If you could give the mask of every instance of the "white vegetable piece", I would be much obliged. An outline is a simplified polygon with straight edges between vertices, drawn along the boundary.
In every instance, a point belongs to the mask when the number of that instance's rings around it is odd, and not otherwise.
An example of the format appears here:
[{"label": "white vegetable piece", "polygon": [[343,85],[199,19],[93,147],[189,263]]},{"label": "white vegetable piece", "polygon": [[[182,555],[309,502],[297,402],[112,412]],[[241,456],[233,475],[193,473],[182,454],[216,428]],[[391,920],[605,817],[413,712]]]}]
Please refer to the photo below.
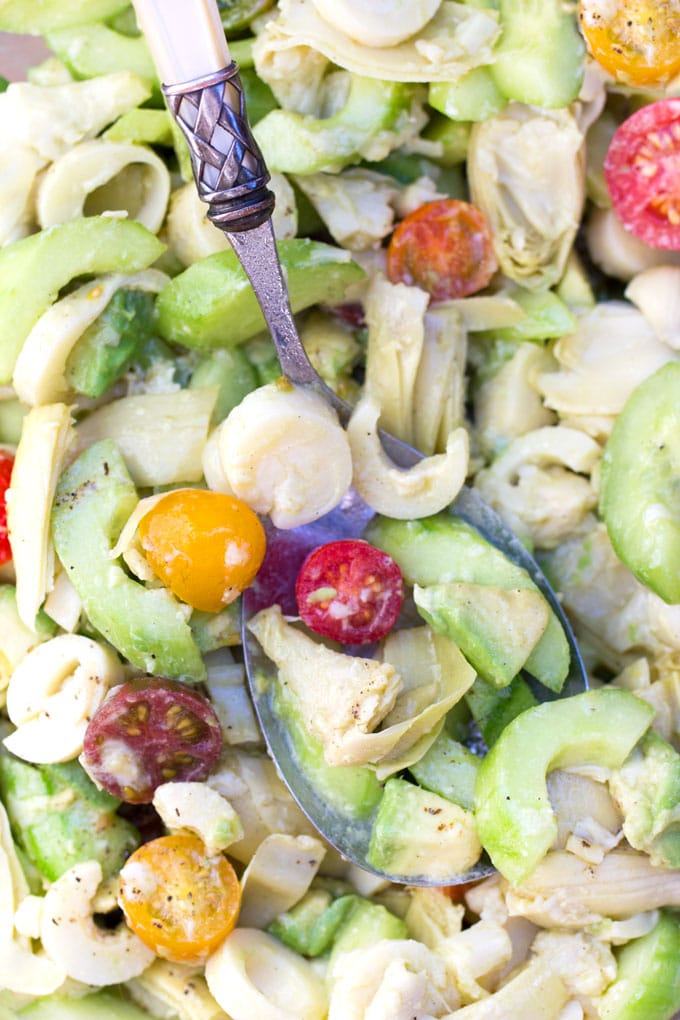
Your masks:
[{"label": "white vegetable piece", "polygon": [[315,520],[334,508],[345,494],[351,482],[352,464],[348,439],[334,412],[320,396],[308,390],[294,387],[285,381],[261,387],[251,392],[230,413],[220,427],[220,454],[227,480],[234,493],[259,513],[269,513],[276,527],[287,529]]},{"label": "white vegetable piece", "polygon": [[153,805],[170,833],[187,829],[199,836],[205,845],[209,854],[218,853],[243,837],[243,828],[236,812],[227,799],[203,782],[171,782],[158,785],[153,797]]},{"label": "white vegetable piece", "polygon": [[256,929],[236,928],[207,960],[205,974],[210,992],[232,1020],[324,1020],[327,1015],[328,1002],[323,982],[309,963],[301,956],[284,946],[272,936]]},{"label": "white vegetable piece", "polygon": [[631,280],[635,275],[656,266],[680,263],[680,253],[651,247],[626,230],[613,209],[600,209],[592,208],[587,221],[585,234],[589,253],[594,263],[608,275],[627,282]]},{"label": "white vegetable piece", "polygon": [[305,895],[323,860],[326,850],[320,839],[306,835],[294,836],[273,833],[262,842],[253,856],[241,879],[242,899],[239,917],[239,924],[246,927],[265,928],[280,914],[290,909]]},{"label": "white vegetable piece", "polygon": [[54,580],[55,556],[51,533],[51,510],[58,480],[74,436],[70,409],[61,402],[32,409],[24,419],[9,490],[6,495],[8,528],[16,576],[17,609],[22,622],[32,630],[35,626],[35,618]]},{"label": "white vegetable piece", "polygon": [[155,954],[124,923],[112,930],[103,929],[96,925],[93,918],[93,900],[102,877],[101,866],[97,861],[88,861],[73,866],[51,885],[45,897],[42,921],[41,940],[48,957],[64,970],[68,976],[90,985],[99,986],[120,983],[141,974],[155,959]]},{"label": "white vegetable piece", "polygon": [[222,1009],[210,994],[203,976],[201,967],[171,962],[159,958],[138,977],[126,982],[126,989],[134,1000],[152,1016],[165,1020],[177,1018],[181,1020],[228,1020]]},{"label": "white vegetable piece", "polygon": [[464,483],[468,467],[469,446],[467,431],[461,427],[450,432],[446,444],[446,452],[425,458],[409,469],[399,469],[387,456],[381,444],[378,432],[379,406],[369,397],[363,397],[356,405],[347,429],[354,466],[353,482],[356,489],[367,504],[376,512],[398,519],[429,516],[442,510],[454,500]]},{"label": "white vegetable piece", "polygon": [[440,6],[442,0],[375,0],[369,5],[363,0],[312,0],[314,6],[321,17],[336,30],[345,34],[361,45],[372,47],[388,47],[400,43],[419,32],[434,15]]},{"label": "white vegetable piece", "polygon": [[17,729],[3,740],[7,749],[24,760],[36,763],[52,763],[73,760],[82,750],[86,727],[93,714],[102,703],[109,688],[123,681],[122,663],[110,648],[84,636],[72,634],[63,634],[38,645],[28,653],[13,673],[7,693],[7,712]]},{"label": "white vegetable piece", "polygon": [[654,330],[658,339],[675,350],[680,350],[680,266],[660,265],[645,270],[632,278],[625,291],[625,296],[637,306]]}]

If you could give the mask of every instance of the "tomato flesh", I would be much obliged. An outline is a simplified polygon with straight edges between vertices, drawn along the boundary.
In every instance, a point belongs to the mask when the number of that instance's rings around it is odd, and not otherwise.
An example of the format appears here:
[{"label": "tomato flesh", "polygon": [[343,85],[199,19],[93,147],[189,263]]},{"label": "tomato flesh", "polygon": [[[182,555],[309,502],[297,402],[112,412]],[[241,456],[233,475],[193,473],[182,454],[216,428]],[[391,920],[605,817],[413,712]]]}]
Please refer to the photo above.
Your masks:
[{"label": "tomato flesh", "polygon": [[12,560],[12,552],[9,539],[7,520],[7,513],[6,494],[9,487],[14,463],[14,457],[6,451],[0,451],[0,566]]},{"label": "tomato flesh", "polygon": [[176,962],[201,962],[222,942],[235,926],[240,906],[240,886],[233,867],[222,854],[209,854],[205,845],[199,837],[187,832],[158,838],[139,847],[128,859],[120,872],[118,900],[129,926],[144,943],[161,957]]},{"label": "tomato flesh", "polygon": [[146,558],[154,572],[178,598],[195,608],[210,612],[217,612],[237,597],[253,580],[264,556],[266,541],[264,531],[256,514],[241,499],[221,493],[197,489],[179,489],[168,493],[140,520],[139,537]]},{"label": "tomato flesh", "polygon": [[579,7],[579,21],[590,54],[609,73],[619,81],[634,86],[664,85],[680,72],[680,50],[677,43],[680,33],[680,0],[620,0],[613,4],[604,4],[599,0],[581,0]]},{"label": "tomato flesh", "polygon": [[362,540],[346,539],[325,544],[312,552],[303,563],[296,581],[296,596],[299,614],[306,625],[315,632],[344,644],[357,645],[377,641],[388,633],[397,621],[404,597],[403,580],[399,567],[389,555]]},{"label": "tomato flesh", "polygon": [[222,732],[214,709],[203,695],[181,683],[158,678],[140,678],[117,687],[95,713],[86,730],[82,763],[94,781],[116,797],[129,803],[149,803],[158,785],[171,781],[199,781],[205,779],[218,759],[222,745]]},{"label": "tomato flesh", "polygon": [[474,205],[460,200],[449,199],[427,203],[417,209],[400,222],[394,231],[387,250],[387,274],[391,282],[417,286],[427,291],[435,302],[461,298],[477,292],[488,285],[497,268],[491,229],[483,212]]},{"label": "tomato flesh", "polygon": [[609,147],[604,164],[605,176],[616,213],[626,229],[648,245],[661,249],[680,250],[680,132],[680,97],[654,102],[642,108],[626,120],[617,130]]}]

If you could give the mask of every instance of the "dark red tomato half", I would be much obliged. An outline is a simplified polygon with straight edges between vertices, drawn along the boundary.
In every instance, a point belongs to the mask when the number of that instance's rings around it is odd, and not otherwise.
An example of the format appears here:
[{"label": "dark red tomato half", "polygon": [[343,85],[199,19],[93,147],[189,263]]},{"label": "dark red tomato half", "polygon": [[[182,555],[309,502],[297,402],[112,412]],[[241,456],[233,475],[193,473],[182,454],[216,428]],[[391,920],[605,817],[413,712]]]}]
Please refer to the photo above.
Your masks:
[{"label": "dark red tomato half", "polygon": [[12,560],[12,552],[8,536],[7,515],[6,494],[9,487],[14,462],[14,458],[9,452],[0,450],[0,566]]},{"label": "dark red tomato half", "polygon": [[314,550],[305,560],[297,576],[296,595],[299,615],[307,626],[317,633],[347,645],[359,645],[376,641],[385,636],[396,624],[403,601],[403,581],[400,569],[390,556],[363,540],[347,539],[327,543]]},{"label": "dark red tomato half", "polygon": [[94,781],[115,796],[129,803],[149,803],[157,787],[169,781],[199,781],[205,779],[217,761],[222,747],[222,732],[216,714],[207,699],[198,692],[178,682],[159,678],[140,678],[126,683],[115,689],[95,713],[86,730],[82,763]]},{"label": "dark red tomato half", "polygon": [[661,249],[680,250],[680,97],[657,101],[643,107],[622,123],[612,139],[604,163],[605,174],[615,211],[626,229],[648,245]]},{"label": "dark red tomato half", "polygon": [[475,293],[488,285],[497,268],[491,229],[484,213],[475,205],[460,200],[446,199],[424,204],[402,220],[395,229],[387,249],[387,274],[391,282],[417,286],[428,292],[435,302],[461,298]]}]

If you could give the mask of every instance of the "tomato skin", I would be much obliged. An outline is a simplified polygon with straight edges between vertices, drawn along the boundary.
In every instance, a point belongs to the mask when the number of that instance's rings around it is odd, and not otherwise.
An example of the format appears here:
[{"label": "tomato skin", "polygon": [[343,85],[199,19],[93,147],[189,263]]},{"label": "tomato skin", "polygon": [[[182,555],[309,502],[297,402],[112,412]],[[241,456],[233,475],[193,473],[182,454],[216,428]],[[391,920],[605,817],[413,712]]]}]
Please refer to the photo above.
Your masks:
[{"label": "tomato skin", "polygon": [[345,539],[327,543],[310,553],[303,563],[296,581],[296,596],[299,614],[306,625],[315,632],[344,644],[356,645],[374,642],[386,635],[396,624],[404,597],[403,580],[400,569],[390,556],[363,540]]},{"label": "tomato skin", "polygon": [[178,598],[195,608],[210,612],[217,612],[237,597],[243,589],[251,585],[264,556],[266,541],[264,531],[256,514],[241,499],[221,493],[197,489],[178,489],[167,493],[139,522],[139,538],[146,558],[155,573]]},{"label": "tomato skin", "polygon": [[14,463],[14,458],[9,452],[0,450],[0,566],[12,560],[12,552],[9,540],[7,520],[7,513],[6,494],[9,487]]},{"label": "tomato skin", "polygon": [[402,220],[395,229],[387,250],[387,274],[391,282],[417,286],[427,291],[435,302],[465,297],[486,287],[497,269],[491,230],[485,215],[474,204],[454,199],[445,199],[424,204]]},{"label": "tomato skin", "polygon": [[128,859],[120,872],[118,900],[129,926],[144,943],[161,957],[176,962],[202,962],[235,927],[240,906],[241,891],[238,879],[230,862],[220,853],[211,854],[198,836],[188,833],[171,834],[141,845]]},{"label": "tomato skin", "polygon": [[82,764],[96,783],[118,798],[129,803],[149,803],[158,785],[171,781],[199,781],[205,779],[218,759],[222,745],[222,732],[214,709],[203,695],[179,682],[158,678],[140,678],[123,684],[113,690],[94,715],[85,732]]},{"label": "tomato skin", "polygon": [[680,250],[680,190],[677,185],[680,174],[680,97],[655,102],[643,107],[621,124],[611,142],[604,163],[605,176],[616,213],[626,229],[648,245],[659,249]]},{"label": "tomato skin", "polygon": [[677,0],[621,0],[609,6],[601,4],[601,0],[579,0],[579,21],[590,54],[604,69],[620,82],[634,86],[664,85],[680,72],[680,51],[677,42],[680,31],[680,5]]}]

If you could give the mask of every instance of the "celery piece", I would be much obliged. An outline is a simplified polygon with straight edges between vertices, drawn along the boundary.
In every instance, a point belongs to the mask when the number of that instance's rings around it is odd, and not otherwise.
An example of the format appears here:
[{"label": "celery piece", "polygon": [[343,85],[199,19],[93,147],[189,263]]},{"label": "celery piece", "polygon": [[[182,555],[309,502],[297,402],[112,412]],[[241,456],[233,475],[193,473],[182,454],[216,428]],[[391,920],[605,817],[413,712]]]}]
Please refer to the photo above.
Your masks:
[{"label": "celery piece", "polygon": [[451,167],[465,163],[471,130],[471,124],[460,120],[453,120],[443,114],[434,113],[422,133],[422,137],[429,141],[441,144],[443,151],[441,156],[436,157],[436,162],[442,166]]},{"label": "celery piece", "polygon": [[507,726],[480,765],[475,788],[475,814],[479,836],[498,871],[513,884],[521,884],[540,862],[552,845],[557,832],[557,824],[548,794],[545,778],[552,769],[585,764],[617,769],[623,763],[652,722],[655,710],[635,694],[619,689],[603,687],[570,697],[538,705],[520,714]]},{"label": "celery piece", "polygon": [[78,340],[67,360],[65,374],[69,386],[78,393],[95,398],[101,396],[121,375],[131,363],[136,353],[151,336],[153,327],[154,297],[147,292],[125,289],[117,290],[102,314],[89,326]]},{"label": "celery piece", "polygon": [[290,948],[304,956],[313,958],[321,955],[329,949],[339,931],[358,902],[358,897],[354,895],[344,895],[332,901],[328,893],[314,889],[289,911],[278,916],[268,927],[268,931]]},{"label": "celery piece", "polygon": [[474,787],[480,759],[459,742],[451,738],[444,729],[421,759],[409,767],[409,771],[419,786],[437,794],[467,809],[472,809],[474,802]]},{"label": "celery piece", "polygon": [[53,534],[56,551],[74,587],[80,596],[91,624],[132,664],[148,672],[186,681],[199,681],[205,678],[205,667],[188,625],[168,592],[148,589],[127,575],[120,563],[111,559],[110,554],[122,528],[137,504],[137,494],[118,447],[111,440],[101,440],[81,454],[60,478],[52,518]]},{"label": "celery piece", "polygon": [[559,0],[499,0],[501,36],[494,50],[494,63],[490,65],[491,73],[500,91],[510,100],[542,107],[563,108],[576,99],[580,90],[585,68],[585,46],[577,28],[576,15]]},{"label": "celery piece", "polygon": [[173,138],[170,115],[166,109],[161,110],[141,108],[136,108],[126,112],[105,131],[103,137],[109,141],[149,145],[161,145],[167,147],[173,147]]},{"label": "celery piece", "polygon": [[499,113],[507,104],[508,100],[499,88],[488,67],[482,66],[473,69],[455,82],[434,82],[429,85],[428,101],[431,106],[452,120],[464,122],[475,122],[485,120]]},{"label": "celery piece", "polygon": [[87,24],[51,31],[45,36],[50,47],[76,77],[82,79],[123,70],[132,71],[155,85],[158,91],[158,82],[156,68],[143,36],[130,37],[101,24]]},{"label": "celery piece", "polygon": [[90,860],[100,861],[104,878],[116,875],[127,857],[139,844],[139,834],[133,825],[115,814],[119,801],[97,788],[77,762],[35,766],[0,753],[0,794],[7,811],[15,837],[29,859],[46,878],[53,881],[75,864]]},{"label": "celery piece", "polygon": [[125,9],[129,5],[129,0],[42,0],[38,3],[24,0],[4,0],[0,6],[0,31],[42,35],[54,29],[109,19]]},{"label": "celery piece", "polygon": [[[161,291],[156,304],[159,333],[166,339],[194,349],[235,346],[266,328],[258,302],[235,253],[229,249],[197,261],[176,277]],[[306,239],[292,239],[279,242],[278,248],[289,288],[293,312],[323,301],[332,302],[341,299],[347,287],[363,278],[364,272],[343,249]]]},{"label": "celery piece", "polygon": [[10,383],[17,356],[28,334],[39,318],[55,300],[60,290],[74,278],[88,274],[111,272],[133,273],[146,268],[162,254],[164,246],[150,231],[135,221],[97,215],[72,221],[44,230],[12,243],[0,251],[0,385]]},{"label": "celery piece", "polygon": [[536,705],[537,701],[525,680],[518,675],[506,688],[499,688],[478,677],[470,691],[466,693],[465,700],[488,748],[493,745],[507,725],[520,713]]},{"label": "celery piece", "polygon": [[514,343],[528,341],[542,341],[563,336],[576,330],[576,319],[564,302],[553,291],[530,291],[519,286],[508,290],[508,296],[518,304],[525,313],[525,317],[516,324],[499,328],[489,331],[478,331],[477,336],[481,339],[491,338]]},{"label": "celery piece", "polygon": [[217,399],[213,413],[213,422],[217,423],[223,420],[240,401],[259,384],[256,371],[241,348],[234,347],[215,350],[204,356],[198,364],[191,377],[190,388],[218,385],[219,389]]},{"label": "celery piece", "polygon": [[395,129],[401,116],[409,111],[412,95],[411,90],[403,84],[352,75],[349,93],[345,105],[333,116],[322,119],[285,110],[272,110],[256,127],[254,133],[270,170],[286,173],[309,174],[324,171],[336,171],[351,163],[359,162],[363,151],[375,137]]}]

